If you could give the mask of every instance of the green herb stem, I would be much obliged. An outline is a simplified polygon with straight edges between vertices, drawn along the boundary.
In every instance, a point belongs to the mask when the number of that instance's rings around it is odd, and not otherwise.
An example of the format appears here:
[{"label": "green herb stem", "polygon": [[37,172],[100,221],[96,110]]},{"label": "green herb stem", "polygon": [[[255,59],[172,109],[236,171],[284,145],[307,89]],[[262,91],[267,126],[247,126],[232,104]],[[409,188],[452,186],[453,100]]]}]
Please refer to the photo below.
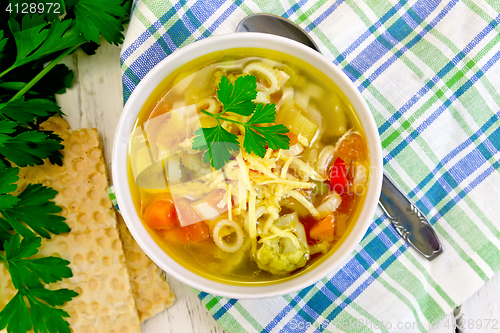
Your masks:
[{"label": "green herb stem", "polygon": [[1,253],[0,254],[0,261],[4,264],[7,269],[8,267],[8,262],[5,256]]},{"label": "green herb stem", "polygon": [[223,117],[219,117],[221,116],[217,117],[216,118],[216,119],[230,122],[238,124],[244,126],[245,128],[249,125],[235,120]]},{"label": "green herb stem", "polygon": [[13,65],[12,65],[1,73],[0,74],[0,78],[2,77],[13,69],[17,67]]},{"label": "green herb stem", "polygon": [[[32,87],[45,75],[53,68],[65,57],[75,50],[77,47],[81,45],[82,44],[80,44],[68,49],[57,57],[57,58],[53,60],[29,82],[10,99],[9,102],[21,97]],[[3,72],[0,76],[3,75]]]},{"label": "green herb stem", "polygon": [[245,123],[244,123],[231,119],[223,117],[217,114],[213,114],[209,112],[202,109],[201,112],[214,118],[218,120],[218,121],[221,120],[230,122],[238,124],[244,126],[245,128],[249,125]]}]

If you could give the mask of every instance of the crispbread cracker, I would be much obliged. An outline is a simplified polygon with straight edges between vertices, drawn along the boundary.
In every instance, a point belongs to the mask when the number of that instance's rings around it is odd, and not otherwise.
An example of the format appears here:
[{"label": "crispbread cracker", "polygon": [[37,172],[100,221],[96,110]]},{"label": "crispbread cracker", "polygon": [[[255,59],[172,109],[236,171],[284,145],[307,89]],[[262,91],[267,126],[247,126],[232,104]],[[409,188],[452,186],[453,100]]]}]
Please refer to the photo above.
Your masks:
[{"label": "crispbread cracker", "polygon": [[130,279],[140,321],[142,322],[152,317],[171,305],[174,301],[175,297],[169,285],[162,277],[159,269],[146,255],[132,237],[122,217],[118,213],[118,224],[125,253],[125,255],[130,275]]},{"label": "crispbread cracker", "polygon": [[75,290],[79,295],[62,307],[71,317],[67,319],[73,332],[125,332],[141,332],[122,248],[117,229],[113,227],[59,235],[46,242],[39,254],[45,256],[59,256],[71,262],[69,266],[73,272],[73,277],[49,285],[50,289],[66,288]]},{"label": "crispbread cracker", "polygon": [[73,332],[77,333],[82,332],[114,332],[127,333],[140,332],[141,328],[133,297],[123,250],[116,224],[115,214],[106,191],[107,185],[106,172],[99,144],[97,131],[85,129],[72,131],[62,118],[54,117],[41,125],[41,129],[54,131],[64,139],[63,167],[47,163],[41,166],[21,168],[19,174],[18,191],[22,190],[30,183],[41,183],[54,188],[58,193],[53,201],[63,209],[60,214],[66,217],[66,223],[71,227],[71,233],[55,236],[51,239],[43,241],[39,256],[58,256],[70,261],[73,277],[48,285],[52,289],[68,288],[74,290],[80,294],[62,307],[71,317],[67,319]]},{"label": "crispbread cracker", "polygon": [[[175,300],[175,296],[169,285],[162,276],[157,266],[150,260],[132,237],[121,216],[117,213],[118,221],[118,227],[124,250],[132,290],[140,322],[147,320],[170,306]],[[70,210],[75,206],[84,207],[88,206],[87,198],[92,197],[96,199],[98,195],[93,189],[85,188],[71,188],[65,184],[69,177],[63,174],[58,176],[57,181],[63,187],[63,193],[76,194],[81,200],[67,203]],[[56,132],[63,138],[83,140],[86,134],[79,132],[68,133],[69,127],[66,121],[59,117],[55,117],[42,124],[44,129]],[[79,222],[75,227],[81,230],[95,227],[91,224],[96,222],[100,226],[109,226],[105,223],[104,212],[96,210],[92,215],[93,219],[89,219],[88,215],[82,213],[77,216]],[[106,179],[104,163],[98,163],[95,168],[103,172],[96,172],[89,175],[88,180],[91,184],[98,183]],[[87,160],[75,158],[70,165],[73,170],[84,170],[88,168]],[[90,149],[85,154],[91,159],[101,158],[101,149]],[[101,205],[111,205],[109,198],[105,191],[99,191]],[[72,142],[68,148],[72,152],[78,155],[82,150],[80,144]],[[46,165],[43,170],[46,174],[46,170],[55,167],[51,165]],[[96,136],[94,144],[98,145],[98,141]],[[115,217],[114,209],[110,214]],[[47,182],[47,186],[51,186],[51,182]],[[68,223],[72,230],[74,226]]]}]

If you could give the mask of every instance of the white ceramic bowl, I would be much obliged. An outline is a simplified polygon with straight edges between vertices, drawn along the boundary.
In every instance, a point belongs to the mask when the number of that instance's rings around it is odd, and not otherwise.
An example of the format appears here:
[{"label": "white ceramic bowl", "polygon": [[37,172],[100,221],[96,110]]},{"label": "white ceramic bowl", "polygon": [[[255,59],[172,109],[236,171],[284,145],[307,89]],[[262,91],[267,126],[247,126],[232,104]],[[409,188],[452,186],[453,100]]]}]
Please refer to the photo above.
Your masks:
[{"label": "white ceramic bowl", "polygon": [[[119,122],[115,137],[112,161],[112,174],[117,201],[125,221],[134,238],[149,257],[162,269],[180,281],[198,289],[217,295],[233,298],[254,299],[278,296],[302,289],[318,281],[340,266],[359,243],[372,221],[380,194],[382,179],[382,162],[381,145],[376,124],[365,101],[356,88],[344,73],[319,53],[297,42],[285,38],[267,34],[253,33],[234,33],[211,37],[191,44],[175,51],[151,70],[135,89],[126,103]],[[323,262],[311,270],[290,280],[276,284],[261,286],[238,286],[225,284],[204,278],[188,270],[168,256],[156,243],[142,224],[134,207],[128,181],[127,155],[129,138],[140,109],[160,82],[174,70],[184,64],[203,55],[225,49],[242,47],[269,49],[286,53],[311,64],[329,77],[344,93],[356,111],[366,135],[370,154],[371,173],[365,203],[353,229],[337,251],[332,254]]]}]

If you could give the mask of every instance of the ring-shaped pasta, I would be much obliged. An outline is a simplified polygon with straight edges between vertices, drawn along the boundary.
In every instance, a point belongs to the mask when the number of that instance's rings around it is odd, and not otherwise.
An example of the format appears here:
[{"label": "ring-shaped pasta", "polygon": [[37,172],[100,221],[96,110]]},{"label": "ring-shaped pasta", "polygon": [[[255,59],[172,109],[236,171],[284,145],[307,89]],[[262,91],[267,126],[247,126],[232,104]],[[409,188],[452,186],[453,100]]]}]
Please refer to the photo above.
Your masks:
[{"label": "ring-shaped pasta", "polygon": [[334,157],[335,147],[331,145],[328,145],[324,147],[319,155],[317,166],[318,172],[321,176],[326,178],[328,175],[327,176],[328,167]]},{"label": "ring-shaped pasta", "polygon": [[262,83],[257,83],[257,89],[265,92],[271,94],[277,91],[279,87],[279,82],[277,72],[277,70],[263,63],[259,62],[252,62],[245,67],[243,71],[245,73],[257,72],[263,75],[268,79],[270,83],[270,87],[265,87]]},{"label": "ring-shaped pasta", "polygon": [[[216,103],[214,99],[210,98],[206,98],[196,103],[196,108],[202,108],[206,111],[213,114],[214,112],[215,114],[216,107]],[[206,106],[208,105],[208,108],[206,109],[202,107]]]},{"label": "ring-shaped pasta", "polygon": [[[235,252],[240,249],[244,241],[244,237],[243,232],[240,226],[236,222],[229,220],[225,219],[218,222],[217,223],[213,231],[213,239],[215,243],[220,249],[229,253]],[[233,243],[228,243],[223,240],[224,236],[220,234],[224,227],[228,227],[233,231],[229,234],[236,233],[236,241],[232,242]]]}]

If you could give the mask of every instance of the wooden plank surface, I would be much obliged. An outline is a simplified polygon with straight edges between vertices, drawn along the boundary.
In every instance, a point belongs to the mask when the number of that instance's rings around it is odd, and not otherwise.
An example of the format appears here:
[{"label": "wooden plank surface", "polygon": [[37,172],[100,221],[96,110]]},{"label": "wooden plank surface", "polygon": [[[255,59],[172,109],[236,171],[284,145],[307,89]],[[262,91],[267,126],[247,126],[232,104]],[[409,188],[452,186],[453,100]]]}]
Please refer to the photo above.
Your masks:
[{"label": "wooden plank surface", "polygon": [[[111,157],[114,134],[122,109],[122,94],[121,73],[119,59],[120,48],[103,42],[102,46],[98,49],[96,55],[88,56],[80,51],[67,57],[63,62],[76,72],[76,81],[73,87],[64,94],[58,96],[58,101],[70,125],[74,129],[84,127],[90,128],[94,127],[98,129],[108,170],[111,166]],[[184,284],[170,277],[166,277],[178,298],[173,306],[143,324],[143,332],[148,333],[192,332],[215,333],[223,332],[190,288]],[[464,332],[476,332],[487,333],[500,331],[500,323],[494,324],[500,320],[500,276],[498,272],[491,280],[462,305],[459,320],[466,325]],[[456,319],[452,313],[428,332],[437,333],[451,333],[456,331],[452,324]]]},{"label": "wooden plank surface", "polygon": [[500,274],[497,273],[482,287],[475,293],[461,306],[457,323],[460,328],[459,332],[476,333],[496,333],[500,332]]}]

